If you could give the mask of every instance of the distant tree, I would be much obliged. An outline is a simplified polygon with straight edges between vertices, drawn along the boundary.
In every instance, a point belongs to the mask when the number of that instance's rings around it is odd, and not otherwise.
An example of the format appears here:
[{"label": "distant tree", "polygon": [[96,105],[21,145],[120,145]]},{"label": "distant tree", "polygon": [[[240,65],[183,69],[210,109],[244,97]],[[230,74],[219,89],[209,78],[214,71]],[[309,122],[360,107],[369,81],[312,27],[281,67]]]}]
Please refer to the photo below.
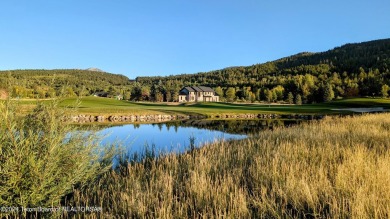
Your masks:
[{"label": "distant tree", "polygon": [[293,104],[294,102],[294,97],[292,93],[293,92],[289,92],[288,94],[287,101],[289,104]]},{"label": "distant tree", "polygon": [[301,88],[303,101],[305,102],[305,103],[309,101],[309,98],[312,93],[309,85],[308,84],[304,84]]},{"label": "distant tree", "polygon": [[110,96],[112,96],[116,95],[117,91],[116,90],[113,86],[109,86],[109,87],[107,91]]},{"label": "distant tree", "polygon": [[346,88],[345,91],[344,96],[347,97],[355,97],[359,96],[359,85],[356,83],[349,83]]},{"label": "distant tree", "polygon": [[234,101],[236,97],[235,92],[236,92],[235,89],[236,88],[230,87],[226,90],[225,96],[226,94],[226,98],[228,102],[232,102]]},{"label": "distant tree", "polygon": [[277,92],[273,89],[270,91],[272,95],[272,100],[270,101],[274,102],[278,99]]},{"label": "distant tree", "polygon": [[123,100],[129,100],[131,96],[131,92],[128,90],[126,90],[122,92],[123,98]]},{"label": "distant tree", "polygon": [[220,98],[224,97],[223,96],[223,91],[221,87],[219,86],[214,89],[216,94],[221,97]]},{"label": "distant tree", "polygon": [[335,97],[339,97],[344,96],[345,92],[343,88],[344,87],[338,86],[336,86],[335,90],[334,88]]},{"label": "distant tree", "polygon": [[134,100],[141,100],[142,98],[142,90],[140,85],[139,87],[138,83],[132,90],[131,94],[131,98],[129,99]]},{"label": "distant tree", "polygon": [[266,89],[264,92],[266,97],[266,100],[269,102],[273,102],[274,98],[274,92],[271,90]]},{"label": "distant tree", "polygon": [[324,89],[323,100],[324,102],[328,102],[334,99],[334,92],[331,84],[326,84],[328,85],[325,85]]},{"label": "distant tree", "polygon": [[150,87],[148,86],[142,86],[141,89],[141,96],[140,100],[150,100]]},{"label": "distant tree", "polygon": [[367,78],[360,82],[359,83],[360,90],[360,94],[364,96],[375,96],[380,94],[381,92],[381,84],[378,77],[376,77],[374,72],[369,72]]},{"label": "distant tree", "polygon": [[256,100],[261,101],[261,89],[257,89],[255,93]]},{"label": "distant tree", "polygon": [[283,94],[285,89],[284,88],[282,85],[279,85],[275,87],[271,90],[275,93],[276,97],[274,97],[274,99],[281,100],[283,100]]},{"label": "distant tree", "polygon": [[387,98],[389,96],[389,92],[390,88],[387,84],[384,84],[382,87],[381,91],[382,97]]},{"label": "distant tree", "polygon": [[251,92],[250,96],[250,100],[252,103],[256,101],[256,95],[255,94]]},{"label": "distant tree", "polygon": [[244,97],[246,101],[251,101],[252,91],[251,92],[251,87],[243,87],[243,97]]},{"label": "distant tree", "polygon": [[155,101],[159,102],[163,102],[164,98],[164,96],[162,92],[158,91],[156,91],[155,94],[155,99],[154,97]]},{"label": "distant tree", "polygon": [[298,105],[302,105],[302,99],[300,94],[297,94],[295,99],[295,103]]},{"label": "distant tree", "polygon": [[171,91],[171,99],[172,97],[171,101],[178,101],[179,97],[179,91],[176,89],[175,89]]}]

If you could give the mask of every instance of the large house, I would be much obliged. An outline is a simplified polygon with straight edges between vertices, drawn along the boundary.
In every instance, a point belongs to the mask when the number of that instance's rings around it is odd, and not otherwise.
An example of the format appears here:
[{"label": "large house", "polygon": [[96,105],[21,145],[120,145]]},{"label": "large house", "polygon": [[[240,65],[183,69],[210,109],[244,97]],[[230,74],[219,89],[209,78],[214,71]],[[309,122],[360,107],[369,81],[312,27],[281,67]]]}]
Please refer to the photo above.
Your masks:
[{"label": "large house", "polygon": [[212,88],[203,86],[189,86],[182,88],[179,93],[179,102],[219,102],[219,97]]}]

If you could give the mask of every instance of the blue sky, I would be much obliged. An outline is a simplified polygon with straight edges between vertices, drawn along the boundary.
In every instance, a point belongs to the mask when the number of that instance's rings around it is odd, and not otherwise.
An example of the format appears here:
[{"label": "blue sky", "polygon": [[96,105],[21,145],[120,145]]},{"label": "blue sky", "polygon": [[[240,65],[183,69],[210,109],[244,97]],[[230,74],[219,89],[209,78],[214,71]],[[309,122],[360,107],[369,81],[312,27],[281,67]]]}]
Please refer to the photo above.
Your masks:
[{"label": "blue sky", "polygon": [[209,71],[231,66],[240,66],[266,62],[305,51],[320,52],[348,43],[367,41],[386,38],[390,38],[390,0],[294,0],[191,0],[137,0],[61,0],[57,1],[43,0],[1,0],[0,5],[0,70],[21,69],[45,69],[76,68],[81,69],[96,67],[111,73],[123,74],[131,78],[138,76],[165,75]]}]

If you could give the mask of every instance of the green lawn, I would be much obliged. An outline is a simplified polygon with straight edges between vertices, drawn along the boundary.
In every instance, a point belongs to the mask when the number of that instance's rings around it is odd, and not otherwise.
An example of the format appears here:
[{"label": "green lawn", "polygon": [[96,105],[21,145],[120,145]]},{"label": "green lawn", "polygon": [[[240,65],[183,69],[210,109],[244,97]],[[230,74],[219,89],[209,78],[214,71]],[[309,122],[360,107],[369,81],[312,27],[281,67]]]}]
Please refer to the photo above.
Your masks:
[{"label": "green lawn", "polygon": [[[252,113],[256,114],[263,113],[288,114],[328,114],[347,113],[344,111],[340,112],[331,109],[354,107],[382,107],[390,109],[390,99],[360,98],[338,100],[327,103],[314,104],[296,105],[257,104],[220,103],[208,103],[184,104],[174,105],[166,103],[135,102],[121,101],[112,99],[95,97],[84,97],[81,100],[79,107],[79,113],[104,114],[120,114],[124,113],[135,114],[159,114],[163,113],[168,114],[196,114],[212,116],[212,115],[225,114],[237,114]],[[74,97],[61,102],[61,106],[67,107],[71,107],[75,106],[76,100]]]},{"label": "green lawn", "polygon": [[[100,115],[111,114],[136,114],[140,115],[145,114],[182,114],[187,115],[191,114],[211,116],[223,114],[244,114],[248,113],[259,114],[265,114],[269,113],[276,114],[341,114],[350,113],[347,111],[339,111],[331,109],[339,109],[365,107],[383,107],[390,110],[390,99],[372,98],[356,98],[337,100],[327,103],[311,104],[297,105],[259,104],[221,103],[197,103],[191,104],[163,103],[141,102],[136,102],[122,101],[113,99],[96,97],[85,97],[80,99],[80,103],[77,107],[79,113],[84,114]],[[18,100],[18,102],[25,112],[31,110],[37,102],[37,100],[30,100]],[[66,98],[59,103],[61,107],[75,108],[77,102],[75,98]],[[38,100],[46,102],[51,100]]]}]

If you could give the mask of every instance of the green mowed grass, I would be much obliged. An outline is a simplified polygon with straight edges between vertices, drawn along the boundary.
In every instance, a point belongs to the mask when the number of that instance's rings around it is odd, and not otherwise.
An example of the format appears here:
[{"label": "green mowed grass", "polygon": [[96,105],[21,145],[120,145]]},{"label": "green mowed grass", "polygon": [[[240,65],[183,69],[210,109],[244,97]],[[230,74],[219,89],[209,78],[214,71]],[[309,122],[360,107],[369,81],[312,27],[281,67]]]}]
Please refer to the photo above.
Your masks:
[{"label": "green mowed grass", "polygon": [[[251,113],[317,113],[324,112],[331,113],[329,106],[319,104],[305,105],[283,105],[261,104],[247,104],[225,103],[207,103],[185,104],[172,105],[165,103],[135,102],[121,101],[107,98],[89,97],[85,97],[80,100],[80,104],[78,107],[80,112],[97,113],[137,113],[142,114],[150,113],[154,114],[158,113],[179,114],[198,114],[205,115],[228,114]],[[76,98],[67,99],[61,102],[61,106],[68,107],[76,107]]]},{"label": "green mowed grass", "polygon": [[[140,102],[132,102],[107,98],[93,97],[84,97],[79,99],[75,98],[66,98],[60,101],[60,106],[73,109],[77,107],[77,112],[81,113],[98,114],[181,114],[185,115],[192,114],[211,116],[221,114],[243,114],[247,113],[256,114],[268,113],[277,114],[340,114],[350,113],[347,111],[338,111],[333,109],[338,109],[364,107],[382,107],[390,109],[390,99],[372,98],[356,98],[337,100],[326,103],[295,105],[271,104],[262,104],[256,103],[252,104],[242,103],[193,103],[178,104],[166,103]],[[18,100],[19,104],[27,109],[32,109],[33,105],[39,102],[47,102],[51,100]]]},{"label": "green mowed grass", "polygon": [[[85,97],[80,100],[80,105],[78,106],[79,112],[90,113],[126,113],[149,114],[159,114],[163,113],[170,114],[195,114],[208,115],[210,116],[220,114],[266,113],[285,114],[333,114],[346,113],[346,111],[341,112],[332,109],[341,109],[351,107],[380,107],[390,108],[390,99],[362,98],[358,98],[338,100],[327,103],[311,104],[298,105],[258,104],[222,103],[210,103],[180,104],[174,105],[167,103],[137,102],[121,101],[113,99],[94,97]],[[76,98],[69,98],[61,102],[61,106],[75,107]]]},{"label": "green mowed grass", "polygon": [[331,102],[332,105],[340,107],[379,107],[390,108],[390,99],[376,98],[350,98],[348,99],[336,100]]}]

